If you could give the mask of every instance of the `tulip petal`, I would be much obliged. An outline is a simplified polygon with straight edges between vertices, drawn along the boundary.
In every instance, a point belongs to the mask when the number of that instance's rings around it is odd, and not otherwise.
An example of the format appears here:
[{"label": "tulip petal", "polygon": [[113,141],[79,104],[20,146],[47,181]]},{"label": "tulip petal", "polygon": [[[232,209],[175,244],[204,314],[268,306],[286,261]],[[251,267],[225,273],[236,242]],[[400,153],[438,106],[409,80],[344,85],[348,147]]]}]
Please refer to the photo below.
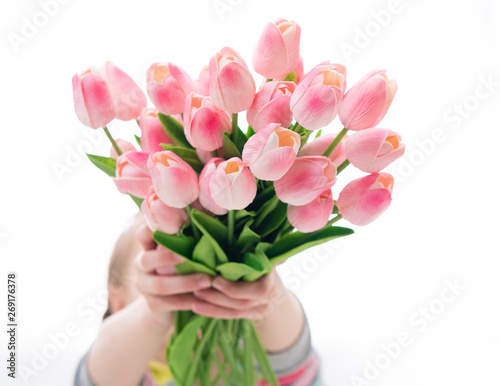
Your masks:
[{"label": "tulip petal", "polygon": [[[81,92],[83,96],[83,102],[88,115],[88,122],[90,127],[97,128],[106,126],[109,122],[115,118],[115,112],[113,107],[113,103],[110,91],[105,81],[98,75],[92,73],[84,75],[81,79]],[[83,106],[79,104],[76,112],[78,117],[85,118],[81,110]]]},{"label": "tulip petal", "polygon": [[110,62],[106,62],[104,69],[105,68],[106,79],[109,85],[115,105],[116,115],[118,119],[126,121],[134,119],[140,116],[141,111],[146,107],[147,103],[145,94],[130,76]]}]

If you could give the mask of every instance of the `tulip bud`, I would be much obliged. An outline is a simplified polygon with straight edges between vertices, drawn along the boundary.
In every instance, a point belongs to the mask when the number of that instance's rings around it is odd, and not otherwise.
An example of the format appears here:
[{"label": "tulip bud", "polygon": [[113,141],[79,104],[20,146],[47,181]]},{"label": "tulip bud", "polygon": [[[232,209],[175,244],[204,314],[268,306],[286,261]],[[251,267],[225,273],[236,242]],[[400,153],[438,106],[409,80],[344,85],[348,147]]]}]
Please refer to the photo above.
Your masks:
[{"label": "tulip bud", "polygon": [[274,181],[280,179],[290,168],[294,162],[299,149],[301,140],[299,134],[288,129],[286,129],[275,123],[271,123],[264,128],[259,132],[249,138],[243,149],[243,161],[257,178],[269,181]]},{"label": "tulip bud", "polygon": [[117,158],[117,162],[115,176],[113,180],[116,186],[121,193],[130,194],[140,198],[144,198],[147,196],[152,183],[150,175],[147,166],[149,154],[145,152],[131,151],[121,155]]},{"label": "tulip bud", "polygon": [[329,158],[321,156],[308,156],[306,157],[297,157],[293,165],[282,178],[274,182],[274,185],[277,197],[283,202],[296,206],[306,205],[316,198],[322,193],[332,187],[336,181],[336,167]]},{"label": "tulip bud", "polygon": [[85,125],[94,129],[104,127],[116,117],[113,99],[107,83],[99,72],[95,68],[91,67],[82,73],[74,75],[72,79],[74,106],[75,112],[79,120]]},{"label": "tulip bud", "polygon": [[220,163],[224,162],[224,159],[220,158],[211,158],[208,162],[204,167],[200,175],[199,182],[200,188],[200,192],[199,199],[200,203],[204,208],[217,215],[223,215],[227,213],[227,210],[223,208],[216,204],[212,197],[210,190],[210,182],[217,168]]},{"label": "tulip bud", "polygon": [[106,62],[103,68],[101,69],[107,82],[113,99],[116,116],[117,119],[126,121],[138,118],[142,110],[146,108],[147,102],[146,96],[139,86],[134,81],[130,76],[110,62]]},{"label": "tulip bud", "polygon": [[171,63],[153,63],[150,67],[147,73],[147,89],[150,99],[158,110],[165,115],[179,114],[183,112],[185,98],[189,93],[194,91],[196,86],[188,74],[179,67]]},{"label": "tulip bud", "polygon": [[321,229],[327,224],[333,209],[334,203],[331,190],[329,189],[322,193],[315,199],[306,205],[298,206],[289,205],[287,209],[287,217],[291,225],[301,232],[312,232]]},{"label": "tulip bud", "polygon": [[272,23],[268,23],[259,39],[254,51],[252,64],[256,72],[268,79],[275,79],[284,77],[295,69],[299,61],[300,55],[299,51],[301,30],[299,26],[296,22],[283,19],[279,19]]},{"label": "tulip bud", "polygon": [[139,122],[141,133],[141,146],[142,150],[149,153],[153,153],[164,150],[159,144],[173,144],[172,140],[168,136],[158,116],[158,111],[155,109],[149,108],[143,110]]},{"label": "tulip bud", "polygon": [[380,171],[386,167],[395,160],[401,157],[405,151],[405,145],[400,143],[401,139],[399,134],[387,129],[373,128],[360,131],[351,136],[346,142],[345,148],[347,157],[352,165],[367,173],[375,173]]},{"label": "tulip bud", "polygon": [[213,151],[223,146],[222,134],[225,132],[231,133],[231,117],[228,113],[217,108],[212,101],[210,97],[204,97],[190,92],[185,101],[184,116],[184,131],[186,138],[193,147],[208,151]]},{"label": "tulip bud", "polygon": [[196,86],[196,93],[203,96],[208,96],[210,95],[209,82],[209,68],[208,66],[204,66],[201,71],[198,78],[195,82]]},{"label": "tulip bud", "polygon": [[182,209],[170,207],[163,203],[158,197],[154,190],[151,188],[150,192],[141,205],[141,209],[145,216],[147,224],[152,231],[158,231],[169,234],[176,234],[189,219],[185,209]]},{"label": "tulip bud", "polygon": [[245,166],[241,159],[234,157],[226,161],[220,163],[217,167],[211,178],[210,185],[210,193],[215,203],[222,208],[229,210],[239,210],[245,208],[252,202],[256,195],[257,189],[255,178]]},{"label": "tulip bud", "polygon": [[[299,151],[298,156],[321,156],[326,150],[338,134],[339,133],[330,133],[322,135],[311,142],[305,144]],[[328,158],[334,163],[337,169],[346,159],[345,146],[347,135],[342,138],[342,139],[335,148]]]},{"label": "tulip bud", "polygon": [[344,127],[350,130],[357,131],[375,127],[383,118],[386,114],[391,104],[397,89],[397,84],[395,80],[389,80],[384,71],[373,71],[362,78],[347,91],[343,99],[339,113],[339,117]]},{"label": "tulip bud", "polygon": [[284,127],[289,127],[293,119],[293,115],[290,109],[290,102],[292,95],[296,88],[296,83],[277,81],[265,83],[261,90],[258,91],[251,106],[247,112],[247,121],[256,133],[269,123],[278,123]]},{"label": "tulip bud", "polygon": [[228,47],[225,47],[212,58],[209,63],[209,75],[210,95],[214,103],[217,107],[230,113],[237,113],[241,111],[246,110],[252,105],[256,89],[253,78],[245,62],[235,51]]},{"label": "tulip bud", "polygon": [[[137,151],[133,144],[128,141],[118,138],[115,141],[120,150],[122,154],[124,154],[131,151]],[[118,158],[118,155],[113,145],[110,148],[110,157],[116,159]]]},{"label": "tulip bud", "polygon": [[333,121],[337,115],[340,102],[344,93],[346,81],[346,70],[344,66],[339,64],[322,63],[309,72],[300,83],[291,98],[291,109],[296,120],[300,125],[309,130],[315,130],[326,126]]},{"label": "tulip bud", "polygon": [[151,176],[154,189],[159,198],[167,205],[176,208],[183,208],[190,204],[198,198],[199,192],[198,179],[194,170],[181,158],[171,151],[162,151],[150,155],[147,166]]},{"label": "tulip bud", "polygon": [[382,214],[390,205],[394,181],[392,175],[385,173],[374,173],[350,182],[341,192],[336,204],[341,215],[348,221],[355,225],[363,226],[372,222]]}]

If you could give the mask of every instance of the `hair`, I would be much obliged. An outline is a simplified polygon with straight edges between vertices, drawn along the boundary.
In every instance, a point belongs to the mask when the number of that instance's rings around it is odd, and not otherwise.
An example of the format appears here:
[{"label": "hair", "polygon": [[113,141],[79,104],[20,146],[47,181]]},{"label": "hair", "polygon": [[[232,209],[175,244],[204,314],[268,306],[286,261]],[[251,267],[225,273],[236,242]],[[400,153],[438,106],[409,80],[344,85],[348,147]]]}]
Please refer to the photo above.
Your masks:
[{"label": "hair", "polygon": [[[135,236],[138,229],[144,222],[144,218],[141,212],[138,212],[130,221],[128,225],[115,242],[108,266],[108,278],[107,282],[108,288],[119,288],[127,285],[126,271],[131,259],[135,257],[131,252],[134,248]],[[108,295],[108,306],[103,316],[103,320],[110,316],[112,313]]]}]

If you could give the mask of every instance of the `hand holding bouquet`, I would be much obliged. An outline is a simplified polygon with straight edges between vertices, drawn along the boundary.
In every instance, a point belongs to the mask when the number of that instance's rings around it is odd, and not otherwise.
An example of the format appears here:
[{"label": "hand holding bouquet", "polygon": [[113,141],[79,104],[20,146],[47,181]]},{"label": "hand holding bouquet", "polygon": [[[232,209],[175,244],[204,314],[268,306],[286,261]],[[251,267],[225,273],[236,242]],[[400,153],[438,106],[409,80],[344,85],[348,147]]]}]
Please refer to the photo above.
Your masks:
[{"label": "hand holding bouquet", "polygon": [[[73,78],[75,110],[82,123],[94,129],[103,128],[113,144],[111,157],[88,155],[95,165],[112,177],[119,191],[130,195],[143,212],[157,244],[172,251],[183,259],[175,268],[179,274],[202,273],[235,281],[253,282],[270,273],[275,265],[306,249],[354,233],[351,229],[332,225],[343,218],[355,225],[367,225],[383,213],[390,204],[394,181],[391,175],[381,171],[403,154],[405,148],[398,133],[376,127],[386,114],[397,89],[396,82],[388,79],[384,71],[372,71],[346,91],[346,70],[343,65],[323,62],[305,74],[299,48],[301,29],[295,22],[280,19],[267,25],[257,44],[252,61],[255,71],[264,77],[259,91],[243,58],[231,48],[225,47],[213,56],[195,82],[179,67],[171,63],[154,63],[147,72],[147,92],[155,108],[147,108],[146,96],[129,76],[109,62],[101,69],[91,68]],[[178,385],[212,385],[222,380],[226,383],[253,385],[262,376],[256,372],[255,361],[266,383],[277,385],[277,381],[251,321],[211,319],[188,311],[176,311],[175,330],[167,350],[167,361]],[[106,125],[115,118],[122,120],[137,119],[142,135],[136,136],[140,151],[127,141],[113,139]],[[369,174],[346,184],[335,201],[331,192],[341,173],[350,164]],[[321,133],[338,115],[344,128],[336,133]],[[238,124],[238,114],[245,111],[249,127],[243,131]],[[348,130],[356,132],[347,137]]]}]

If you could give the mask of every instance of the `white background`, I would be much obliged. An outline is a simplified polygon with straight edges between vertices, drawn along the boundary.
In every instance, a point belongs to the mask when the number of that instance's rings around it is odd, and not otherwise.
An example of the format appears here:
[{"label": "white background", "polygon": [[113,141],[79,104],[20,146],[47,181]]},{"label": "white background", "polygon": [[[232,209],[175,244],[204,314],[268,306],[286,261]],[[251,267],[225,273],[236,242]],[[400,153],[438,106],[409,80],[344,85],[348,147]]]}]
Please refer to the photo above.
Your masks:
[{"label": "white background", "polygon": [[[109,59],[130,74],[143,87],[146,69],[154,61],[173,61],[196,78],[201,67],[224,45],[235,47],[250,64],[253,47],[266,22],[282,17],[296,20],[302,28],[301,50],[307,70],[324,59],[347,65],[349,86],[372,69],[387,69],[389,77],[397,80],[400,87],[390,111],[380,126],[399,131],[408,147],[404,158],[389,168],[398,178],[391,208],[376,222],[345,239],[332,242],[329,253],[320,248],[293,258],[281,269],[286,281],[299,295],[309,315],[314,342],[324,364],[324,385],[351,386],[353,375],[364,379],[368,361],[384,368],[375,379],[358,385],[438,386],[500,385],[498,366],[500,360],[499,259],[500,136],[498,119],[500,86],[499,35],[499,5],[498,1],[404,0],[392,8],[389,1],[302,1],[220,0],[218,14],[214,1],[168,1],[68,0],[43,19],[41,1],[1,1],[0,105],[1,109],[0,292],[6,294],[6,271],[18,271],[19,365],[34,371],[25,381],[6,379],[6,333],[1,333],[0,384],[71,385],[75,364],[94,339],[104,306],[96,300],[94,312],[89,303],[105,289],[107,263],[113,243],[136,208],[129,198],[116,192],[112,182],[77,153],[83,151],[107,156],[109,146],[104,137],[89,146],[85,135],[94,133],[79,123],[73,111],[71,76],[91,65],[100,66]],[[78,334],[44,364],[39,357],[51,342],[49,335],[63,332],[68,323],[78,326]],[[406,330],[411,343],[387,363],[382,346],[395,341]],[[443,308],[440,298],[448,280],[467,287]],[[116,137],[130,138],[137,130],[135,123],[114,122],[109,126]],[[33,18],[41,26],[16,48],[11,42]],[[355,173],[345,172],[339,179],[336,195]],[[426,326],[420,308],[431,305],[431,321]],[[493,81],[490,92],[481,84]],[[340,129],[338,119],[329,130]]]}]

